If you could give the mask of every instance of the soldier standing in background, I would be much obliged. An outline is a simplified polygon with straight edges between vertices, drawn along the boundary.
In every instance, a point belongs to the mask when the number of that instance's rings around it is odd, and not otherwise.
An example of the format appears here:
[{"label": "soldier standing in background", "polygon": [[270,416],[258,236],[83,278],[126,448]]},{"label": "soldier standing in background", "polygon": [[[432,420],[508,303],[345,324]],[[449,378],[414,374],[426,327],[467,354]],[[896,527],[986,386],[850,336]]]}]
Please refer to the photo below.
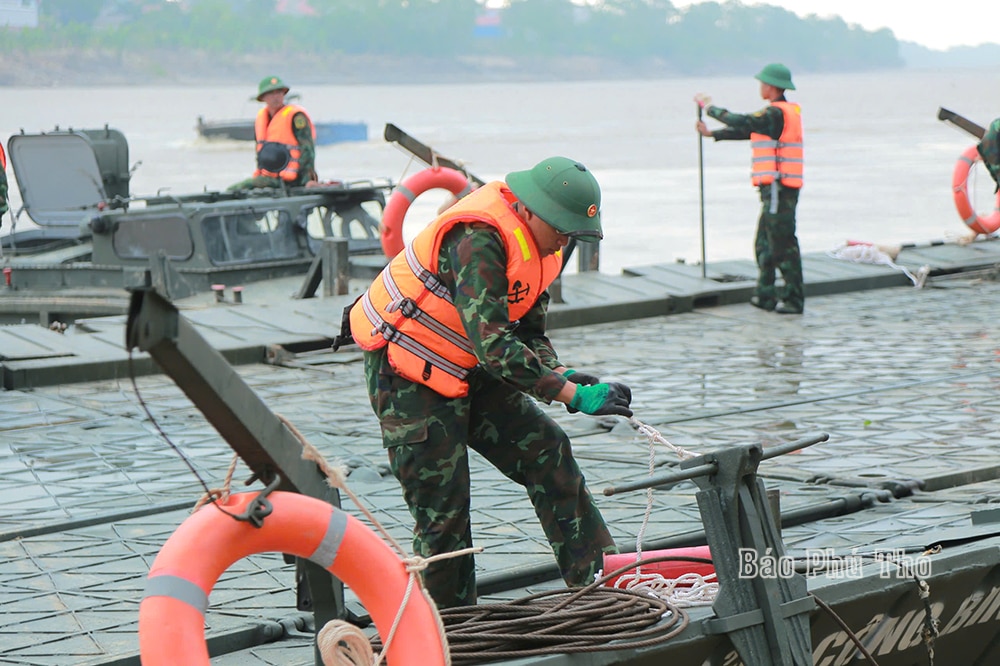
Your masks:
[{"label": "soldier standing in background", "polygon": [[289,89],[278,76],[271,76],[263,78],[259,85],[257,99],[265,104],[259,111],[255,121],[256,158],[257,167],[252,177],[228,187],[229,191],[253,188],[280,188],[284,186],[302,186],[317,180],[315,168],[315,127],[307,112],[300,106],[286,103],[285,97]]},{"label": "soldier standing in background", "polygon": [[[350,309],[350,332],[362,350],[370,402],[379,419],[390,466],[414,519],[414,554],[428,557],[471,548],[469,449],[475,450],[511,480],[525,487],[567,585],[588,585],[603,564],[603,554],[618,551],[576,461],[567,434],[532,399],[563,402],[572,413],[631,416],[629,388],[622,383],[602,383],[596,376],[564,367],[544,332],[550,285],[562,269],[561,250],[572,239],[595,242],[602,238],[599,185],[593,175],[581,164],[559,156],[481,187],[451,206],[406,246]],[[432,562],[423,573],[425,586],[440,608],[476,604],[474,557],[465,555]]]},{"label": "soldier standing in background", "polygon": [[[695,127],[703,136],[721,140],[750,140],[752,152],[752,183],[759,188],[762,206],[755,238],[755,253],[759,272],[757,285],[749,302],[756,307],[784,314],[802,314],[804,307],[804,290],[800,250],[796,234],[795,210],[803,180],[803,137],[800,106],[786,101],[785,90],[795,90],[789,69],[777,62],[765,66],[755,77],[760,82],[760,95],[771,104],[762,110],[750,115],[732,113],[721,107],[707,106],[706,114],[728,126],[711,132],[702,120]],[[783,290],[775,286],[776,270],[781,272],[784,283]],[[704,106],[709,98],[698,96],[697,100]]]},{"label": "soldier standing in background", "polygon": [[9,210],[8,195],[8,180],[6,174],[7,161],[5,152],[1,143],[0,146],[0,227],[2,227],[3,217]]},{"label": "soldier standing in background", "polygon": [[981,140],[977,145],[977,150],[991,176],[992,176],[997,185],[1000,190],[1000,118],[997,118],[990,124]]}]

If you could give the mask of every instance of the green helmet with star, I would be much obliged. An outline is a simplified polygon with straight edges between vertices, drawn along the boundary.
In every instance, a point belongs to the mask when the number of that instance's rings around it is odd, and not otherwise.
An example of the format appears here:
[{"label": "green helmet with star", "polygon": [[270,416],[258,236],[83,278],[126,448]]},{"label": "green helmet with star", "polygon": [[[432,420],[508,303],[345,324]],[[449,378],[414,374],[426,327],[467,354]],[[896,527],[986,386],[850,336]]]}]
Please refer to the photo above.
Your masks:
[{"label": "green helmet with star", "polygon": [[582,241],[595,242],[603,238],[600,210],[601,198],[600,188],[593,174],[582,164],[565,157],[552,157],[540,162],[529,170],[512,172],[506,175],[505,181],[519,201],[528,209],[558,231]]},{"label": "green helmet with star", "polygon": [[288,86],[284,84],[281,78],[277,76],[270,76],[263,78],[259,84],[257,100],[262,102],[262,97],[268,93],[277,90],[283,90],[287,93],[289,90]]}]

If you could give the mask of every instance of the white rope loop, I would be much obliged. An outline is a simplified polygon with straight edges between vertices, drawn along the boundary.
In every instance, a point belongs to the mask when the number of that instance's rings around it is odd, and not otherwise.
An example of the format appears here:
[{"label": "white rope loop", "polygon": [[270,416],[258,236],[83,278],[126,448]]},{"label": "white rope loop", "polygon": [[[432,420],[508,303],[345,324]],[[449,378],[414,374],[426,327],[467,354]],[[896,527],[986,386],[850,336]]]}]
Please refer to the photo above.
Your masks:
[{"label": "white rope loop", "polygon": [[[626,573],[615,580],[614,587],[631,591],[642,592],[663,600],[677,607],[687,607],[712,605],[718,593],[719,586],[714,573],[703,576],[696,573],[686,573],[674,579],[669,579],[658,573],[652,572],[643,573],[641,566],[637,566],[632,573]],[[697,457],[697,454],[669,442],[658,430],[632,416],[628,422],[646,438],[648,443],[648,472],[651,477],[655,470],[655,446],[659,444],[665,446],[683,460]],[[646,494],[646,505],[643,520],[636,537],[636,562],[642,560],[642,543],[651,516],[653,504],[653,488],[648,488]]]},{"label": "white rope loop", "polygon": [[633,416],[629,418],[629,423],[648,439],[651,449],[656,444],[661,444],[665,446],[677,455],[683,460],[693,458],[699,455],[671,443],[657,430],[651,426],[640,421]]},{"label": "white rope loop", "polygon": [[624,574],[615,581],[614,587],[636,592],[642,592],[663,600],[677,607],[711,606],[718,594],[719,588],[715,573],[703,575],[692,572],[683,574],[672,580],[657,573],[648,573],[642,574],[637,571],[633,574]]}]

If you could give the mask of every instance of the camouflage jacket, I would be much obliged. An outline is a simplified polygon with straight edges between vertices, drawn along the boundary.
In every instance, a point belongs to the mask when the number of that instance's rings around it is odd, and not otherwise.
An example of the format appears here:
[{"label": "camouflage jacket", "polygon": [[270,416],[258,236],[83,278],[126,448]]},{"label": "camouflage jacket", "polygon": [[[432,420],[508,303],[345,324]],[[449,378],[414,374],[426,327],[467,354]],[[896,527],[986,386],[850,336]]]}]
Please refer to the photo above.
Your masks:
[{"label": "camouflage jacket", "polygon": [[294,184],[303,185],[307,182],[316,178],[315,161],[315,143],[312,133],[313,129],[310,122],[304,114],[298,113],[293,119],[292,125],[294,135],[298,143],[300,151],[299,163],[300,167],[299,175]]},{"label": "camouflage jacket", "polygon": [[[784,128],[784,116],[780,108],[773,106],[766,107],[752,114],[737,114],[716,106],[707,106],[706,111],[707,115],[725,124],[727,127],[712,131],[712,136],[716,141],[727,140],[749,140],[751,133],[760,133],[775,139],[779,138]],[[779,101],[787,101],[782,97]]]},{"label": "camouflage jacket", "polygon": [[[8,182],[5,170],[0,170],[0,217],[8,211]],[[0,225],[2,225],[2,219],[0,219]]]},{"label": "camouflage jacket", "polygon": [[990,125],[977,147],[978,152],[983,160],[984,164],[996,183],[998,188],[1000,188],[1000,118],[996,118]]},{"label": "camouflage jacket", "polygon": [[548,291],[543,292],[528,313],[517,322],[510,322],[508,315],[507,257],[500,233],[487,223],[458,224],[443,239],[439,255],[438,275],[452,294],[454,303],[479,363],[479,369],[538,399],[550,403],[566,384],[566,378],[553,370],[561,365],[545,331],[546,316],[549,299]]}]

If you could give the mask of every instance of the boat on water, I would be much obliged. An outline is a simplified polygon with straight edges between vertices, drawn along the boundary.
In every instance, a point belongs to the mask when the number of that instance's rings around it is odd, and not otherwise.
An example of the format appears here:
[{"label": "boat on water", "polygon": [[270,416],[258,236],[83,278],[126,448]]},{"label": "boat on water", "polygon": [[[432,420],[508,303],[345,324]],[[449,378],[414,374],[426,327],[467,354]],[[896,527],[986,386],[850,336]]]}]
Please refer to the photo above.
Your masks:
[{"label": "boat on water", "polygon": [[[481,460],[471,461],[481,603],[468,613],[444,612],[453,663],[725,666],[787,664],[990,664],[1000,659],[1000,517],[994,507],[1000,493],[996,344],[992,341],[1000,244],[990,238],[976,243],[911,246],[898,253],[893,266],[850,263],[825,255],[805,255],[807,314],[789,318],[756,310],[745,303],[755,274],[751,262],[631,267],[616,277],[586,270],[560,279],[561,298],[551,307],[551,333],[562,358],[631,384],[637,418],[670,440],[670,448],[620,418],[591,418],[548,409],[564,425],[621,550],[668,551],[682,562],[707,546],[720,587],[707,604],[686,607],[674,601],[646,625],[608,600],[638,602],[641,596],[586,594],[569,601],[523,492]],[[256,551],[200,591],[149,575],[155,559],[186,523],[202,481],[224,479],[231,461],[260,507],[240,528],[250,534],[284,519],[277,494],[268,516],[270,494],[294,491],[361,515],[330,486],[315,459],[303,459],[305,440],[346,466],[348,483],[397,542],[407,543],[410,518],[384,460],[378,426],[369,408],[356,348],[329,349],[343,309],[368,282],[359,279],[348,293],[294,302],[265,295],[291,291],[287,276],[248,284],[243,302],[167,298],[156,285],[133,285],[127,317],[95,317],[66,334],[27,325],[0,327],[0,426],[7,452],[0,482],[5,507],[0,535],[0,600],[7,611],[0,657],[14,663],[103,665],[140,663],[140,599],[174,597],[189,629],[183,636],[157,636],[160,663],[269,664],[288,666],[319,664],[315,633],[334,617],[386,638],[357,595],[327,572],[323,555],[288,558]],[[195,539],[195,564],[177,573],[187,575],[220,553]],[[404,643],[397,664],[437,664]],[[925,268],[928,281],[918,290],[898,268]],[[567,616],[535,594],[561,594]],[[376,585],[389,575],[370,570],[365,582]],[[204,662],[185,650],[205,644]]]},{"label": "boat on water", "polygon": [[[217,140],[255,141],[253,120],[205,120],[202,116],[198,116],[196,128],[200,136],[206,139]],[[317,145],[328,145],[346,142],[363,142],[368,140],[368,128],[365,122],[328,121],[315,123],[316,136],[315,141]]]},{"label": "boat on water", "polygon": [[[320,255],[325,240],[345,239],[350,255],[372,255],[375,266],[385,261],[379,241],[379,225],[391,183],[387,178],[325,183],[317,187],[261,188],[230,192],[208,191],[185,195],[136,195],[129,190],[132,171],[127,140],[119,130],[106,128],[16,134],[9,139],[8,151],[24,206],[16,213],[13,232],[2,237],[4,283],[0,288],[0,322],[32,321],[70,323],[80,317],[126,312],[128,287],[152,278],[161,284],[172,299],[210,290],[216,285],[236,286],[281,276],[307,274]],[[17,220],[24,214],[37,228],[17,230]]]}]

